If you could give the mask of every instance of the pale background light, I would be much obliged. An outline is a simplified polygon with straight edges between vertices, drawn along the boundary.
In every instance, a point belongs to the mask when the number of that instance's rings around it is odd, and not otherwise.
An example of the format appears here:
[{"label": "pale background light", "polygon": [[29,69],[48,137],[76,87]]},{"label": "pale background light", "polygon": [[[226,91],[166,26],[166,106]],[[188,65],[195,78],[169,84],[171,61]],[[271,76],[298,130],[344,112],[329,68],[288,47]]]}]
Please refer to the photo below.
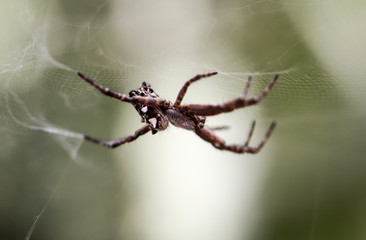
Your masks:
[{"label": "pale background light", "polygon": [[[360,239],[365,233],[365,182],[364,143],[366,114],[364,89],[365,41],[363,1],[261,1],[77,1],[21,1],[1,2],[0,59],[0,211],[2,216],[0,239],[141,239],[145,240],[214,239]],[[256,155],[241,155],[217,150],[191,132],[172,127],[155,135],[148,134],[113,151],[82,141],[82,133],[105,139],[115,139],[132,133],[143,124],[132,106],[106,97],[77,77],[76,71],[81,71],[109,88],[125,93],[136,88],[143,81],[149,81],[160,96],[173,101],[184,82],[196,74],[217,71],[218,75],[193,84],[184,99],[184,103],[220,103],[242,95],[249,74],[254,76],[252,95],[259,94],[276,73],[280,73],[280,80],[260,105],[207,119],[207,126],[229,125],[230,130],[216,132],[230,143],[244,143],[251,120],[258,120],[252,144],[259,142],[272,120],[278,121],[278,127],[262,151]]]}]

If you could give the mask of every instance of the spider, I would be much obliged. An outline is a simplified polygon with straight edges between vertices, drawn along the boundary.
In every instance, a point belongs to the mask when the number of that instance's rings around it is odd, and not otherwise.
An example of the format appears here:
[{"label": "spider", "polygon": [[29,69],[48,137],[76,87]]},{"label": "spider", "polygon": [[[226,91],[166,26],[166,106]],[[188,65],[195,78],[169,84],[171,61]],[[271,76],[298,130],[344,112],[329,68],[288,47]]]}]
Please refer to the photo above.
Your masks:
[{"label": "spider", "polygon": [[264,137],[256,147],[250,147],[249,145],[255,126],[255,120],[251,124],[249,133],[245,142],[243,145],[227,145],[224,140],[215,134],[213,128],[208,128],[205,124],[206,116],[211,116],[233,111],[236,109],[245,107],[259,103],[268,93],[280,75],[276,74],[273,79],[258,97],[247,98],[252,82],[252,77],[250,76],[242,96],[230,101],[216,105],[210,105],[192,104],[182,105],[181,103],[189,86],[194,82],[217,74],[217,72],[213,72],[205,74],[199,74],[187,81],[181,89],[174,103],[158,96],[147,82],[142,82],[138,89],[130,91],[128,96],[111,90],[101,85],[79,72],[77,73],[80,77],[106,95],[124,102],[131,103],[140,115],[145,125],[139,129],[132,135],[113,141],[106,141],[84,135],[84,139],[109,148],[115,148],[125,143],[131,142],[150,131],[154,134],[164,130],[168,127],[169,122],[175,126],[188,130],[193,131],[201,138],[210,143],[217,149],[240,153],[256,153],[260,151],[272,133],[276,125],[275,121],[272,122]]}]

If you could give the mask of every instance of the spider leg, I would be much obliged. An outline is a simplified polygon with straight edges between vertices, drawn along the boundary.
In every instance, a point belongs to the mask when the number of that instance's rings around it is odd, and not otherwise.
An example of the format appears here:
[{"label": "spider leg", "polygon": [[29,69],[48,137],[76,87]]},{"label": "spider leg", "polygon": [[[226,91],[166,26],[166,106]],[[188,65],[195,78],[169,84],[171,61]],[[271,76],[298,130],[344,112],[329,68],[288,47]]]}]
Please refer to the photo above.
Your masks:
[{"label": "spider leg", "polygon": [[89,83],[96,88],[101,92],[106,95],[117,99],[121,101],[132,103],[139,103],[143,105],[150,106],[162,106],[166,107],[170,106],[170,101],[166,100],[162,98],[154,98],[144,97],[138,96],[130,97],[124,94],[119,93],[111,90],[110,89],[103,86],[91,79],[79,72],[78,71],[78,75],[87,82]]},{"label": "spider leg", "polygon": [[244,91],[243,99],[246,100],[248,94],[251,86],[252,80],[252,76],[249,76],[249,77],[246,87]]},{"label": "spider leg", "polygon": [[228,130],[230,127],[226,125],[221,125],[223,126],[218,126],[212,127],[208,126],[208,127],[210,130],[215,131]]},{"label": "spider leg", "polygon": [[204,140],[211,143],[214,147],[221,150],[225,150],[238,153],[258,153],[267,141],[268,139],[271,135],[277,123],[273,122],[272,123],[266,133],[262,140],[257,146],[258,147],[252,147],[248,146],[249,143],[255,126],[255,122],[253,122],[250,129],[249,133],[244,145],[227,145],[224,140],[216,135],[213,131],[206,127],[204,127],[200,129],[195,131],[196,134]]},{"label": "spider leg", "polygon": [[117,140],[111,141],[107,141],[101,140],[85,135],[84,134],[84,139],[100,145],[105,146],[109,148],[115,148],[125,143],[127,143],[135,140],[136,139],[140,136],[150,131],[151,129],[149,125],[145,125],[145,126],[137,130],[134,134]]},{"label": "spider leg", "polygon": [[98,83],[91,79],[79,72],[78,73],[79,77],[80,77],[103,93],[104,94],[106,95],[120,100],[123,101],[124,101],[126,97],[126,99],[129,99],[129,97],[123,94],[113,91],[108,88],[104,87]]},{"label": "spider leg", "polygon": [[272,81],[269,84],[262,92],[259,96],[248,99],[246,99],[252,82],[251,77],[250,77],[243,96],[227,102],[221,104],[215,105],[209,105],[194,104],[182,105],[181,108],[183,111],[187,111],[193,114],[203,116],[210,116],[217,115],[223,113],[230,112],[236,109],[245,107],[259,103],[268,93],[271,89],[277,80],[280,75],[276,74]]},{"label": "spider leg", "polygon": [[253,134],[256,123],[256,121],[254,120],[251,125],[249,133],[246,141],[244,145],[244,146],[248,146],[251,139],[252,135]]},{"label": "spider leg", "polygon": [[199,74],[187,81],[181,89],[178,95],[174,104],[174,107],[176,107],[180,106],[181,102],[185,95],[189,86],[194,82],[200,80],[200,79],[209,77],[217,74],[217,72],[213,72],[211,73],[203,74]]}]

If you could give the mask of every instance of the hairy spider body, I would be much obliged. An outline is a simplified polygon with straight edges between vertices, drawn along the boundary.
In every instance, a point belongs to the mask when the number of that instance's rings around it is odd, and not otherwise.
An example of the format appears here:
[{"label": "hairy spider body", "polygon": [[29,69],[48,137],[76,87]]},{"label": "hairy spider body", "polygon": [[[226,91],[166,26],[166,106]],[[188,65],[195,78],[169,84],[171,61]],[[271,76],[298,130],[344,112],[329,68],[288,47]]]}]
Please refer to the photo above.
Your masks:
[{"label": "hairy spider body", "polygon": [[154,134],[167,128],[170,121],[174,126],[193,131],[204,140],[211,143],[217,149],[230,151],[238,153],[257,153],[264,145],[270,136],[275,127],[276,123],[273,121],[263,139],[256,147],[250,147],[249,145],[255,126],[255,121],[253,121],[248,135],[244,145],[227,145],[224,140],[215,134],[213,130],[205,126],[206,116],[211,116],[216,115],[259,103],[266,95],[270,90],[278,78],[278,73],[259,96],[248,99],[247,98],[252,81],[252,77],[250,76],[243,96],[219,105],[204,105],[198,104],[180,105],[190,84],[203,78],[209,77],[218,73],[216,72],[205,74],[200,74],[187,81],[182,88],[179,93],[174,104],[168,100],[159,97],[147,82],[142,82],[138,89],[130,91],[128,96],[111,90],[106,88],[82,74],[78,73],[80,77],[92,85],[104,94],[122,101],[130,103],[134,106],[146,125],[139,129],[134,134],[114,141],[107,141],[101,140],[85,135],[86,140],[108,147],[113,148],[136,139],[140,136],[150,131]]},{"label": "hairy spider body", "polygon": [[[194,131],[199,129],[203,127],[205,122],[206,117],[189,114],[187,111],[184,115],[181,111],[177,111],[174,107],[172,103],[169,101],[168,107],[157,107],[150,105],[146,105],[139,103],[131,103],[135,108],[141,117],[142,122],[144,122],[150,126],[153,134],[165,130],[168,126],[170,121],[174,126]],[[129,97],[134,97],[138,96],[141,97],[156,98],[160,98],[152,88],[150,84],[146,82],[142,82],[142,83],[137,90],[131,90],[129,93]]]},{"label": "hairy spider body", "polygon": [[[141,117],[141,121],[149,125],[151,129],[153,134],[157,133],[159,131],[163,131],[168,127],[169,121],[167,116],[163,113],[163,109],[160,107],[151,106],[136,102],[132,104],[135,108]],[[142,83],[137,90],[131,90],[129,93],[129,97],[135,97],[137,96],[151,98],[160,98],[154,91],[149,83],[143,82]]]},{"label": "hairy spider body", "polygon": [[185,113],[180,110],[181,109],[177,110],[174,107],[166,109],[165,113],[169,120],[174,126],[182,128],[187,130],[191,130],[192,131],[201,129],[204,126],[206,118],[203,116],[199,116],[190,114],[187,112]]}]

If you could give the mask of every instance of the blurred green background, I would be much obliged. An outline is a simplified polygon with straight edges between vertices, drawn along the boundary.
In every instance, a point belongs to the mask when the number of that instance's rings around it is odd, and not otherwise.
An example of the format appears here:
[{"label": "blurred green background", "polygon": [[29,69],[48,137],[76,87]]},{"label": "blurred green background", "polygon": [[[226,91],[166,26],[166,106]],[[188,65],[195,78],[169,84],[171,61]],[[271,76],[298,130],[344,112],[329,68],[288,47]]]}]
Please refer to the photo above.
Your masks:
[{"label": "blurred green background", "polygon": [[[364,239],[366,235],[366,176],[365,145],[366,125],[365,94],[366,32],[365,1],[304,1],[236,1],[164,1],[70,0],[36,1],[17,0],[0,2],[0,135],[0,239],[94,239],[189,240],[344,239]],[[136,88],[143,81],[148,81],[161,97],[174,100],[183,83],[196,74],[217,71],[219,75],[191,85],[184,103],[220,103],[241,95],[249,75],[254,77],[252,95],[258,94],[276,74],[280,72],[280,79],[265,100],[259,105],[206,120],[208,126],[229,125],[230,130],[217,132],[230,143],[244,142],[251,120],[256,119],[258,124],[251,144],[259,142],[272,120],[279,122],[276,130],[262,151],[256,155],[241,155],[217,150],[190,132],[172,127],[155,135],[148,134],[133,142],[113,150],[83,142],[81,133],[104,139],[114,139],[129,135],[141,126],[140,118],[131,105],[105,97],[76,76],[78,70],[110,88],[123,93]]]}]

